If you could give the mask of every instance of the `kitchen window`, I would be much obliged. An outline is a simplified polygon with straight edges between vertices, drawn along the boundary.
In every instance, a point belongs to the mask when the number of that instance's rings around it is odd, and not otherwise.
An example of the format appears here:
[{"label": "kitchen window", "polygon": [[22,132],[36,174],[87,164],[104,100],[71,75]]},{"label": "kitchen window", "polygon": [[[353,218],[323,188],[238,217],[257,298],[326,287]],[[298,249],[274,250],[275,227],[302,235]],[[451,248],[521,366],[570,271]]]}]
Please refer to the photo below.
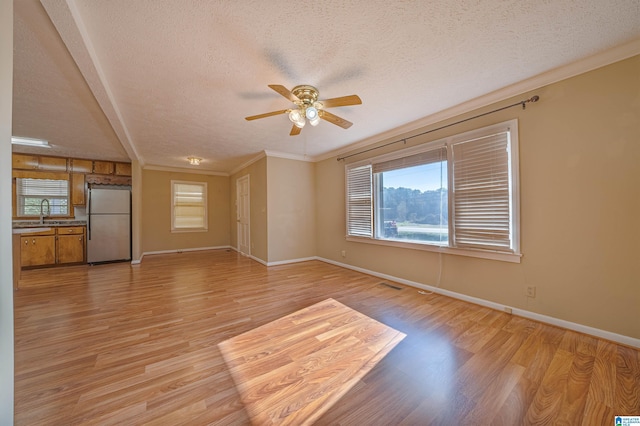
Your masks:
[{"label": "kitchen window", "polygon": [[172,192],[172,204],[171,227],[172,232],[201,231],[205,231],[208,229],[207,206],[207,182],[199,182],[175,181],[171,180]]},{"label": "kitchen window", "polygon": [[347,194],[347,239],[356,241],[415,248],[519,262],[518,144],[516,120],[498,124],[346,166]]},{"label": "kitchen window", "polygon": [[17,215],[26,217],[33,216],[69,216],[69,180],[47,179],[21,178],[16,178]]}]

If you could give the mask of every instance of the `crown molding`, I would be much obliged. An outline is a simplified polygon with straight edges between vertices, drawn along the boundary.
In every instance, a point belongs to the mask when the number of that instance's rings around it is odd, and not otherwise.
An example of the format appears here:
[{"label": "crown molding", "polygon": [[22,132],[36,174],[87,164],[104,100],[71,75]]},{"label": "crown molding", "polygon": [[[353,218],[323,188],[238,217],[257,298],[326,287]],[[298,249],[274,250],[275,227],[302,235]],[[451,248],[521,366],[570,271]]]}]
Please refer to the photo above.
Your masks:
[{"label": "crown molding", "polygon": [[259,153],[254,157],[237,167],[233,169],[229,172],[230,177],[231,176],[239,172],[243,169],[258,161],[263,158],[267,157],[266,151],[263,151]]},{"label": "crown molding", "polygon": [[141,169],[145,170],[160,171],[166,172],[181,173],[194,174],[207,175],[227,177],[231,175],[229,173],[219,172],[208,170],[189,168],[170,167],[166,166],[154,165],[146,165]]},{"label": "crown molding", "polygon": [[288,159],[307,162],[316,162],[313,158],[306,155],[293,154],[274,151],[266,150],[264,152],[267,157],[272,157],[279,158]]},{"label": "crown molding", "polygon": [[478,109],[569,78],[621,61],[640,54],[640,38],[571,63],[548,71],[514,84],[505,87],[476,98],[387,131],[359,141],[345,147],[339,148],[317,156],[313,157],[312,161],[317,162],[344,155],[363,148],[394,138],[398,138],[400,135],[410,133],[442,121],[465,114]]}]

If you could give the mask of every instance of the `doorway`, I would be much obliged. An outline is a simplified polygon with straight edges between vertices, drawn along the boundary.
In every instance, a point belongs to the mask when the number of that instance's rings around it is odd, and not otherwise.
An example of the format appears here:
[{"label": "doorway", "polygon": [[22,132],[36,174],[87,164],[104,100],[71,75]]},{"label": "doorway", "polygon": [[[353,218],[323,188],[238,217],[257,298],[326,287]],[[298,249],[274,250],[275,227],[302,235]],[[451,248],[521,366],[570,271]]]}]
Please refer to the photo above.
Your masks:
[{"label": "doorway", "polygon": [[249,175],[247,175],[237,179],[236,190],[237,188],[237,239],[238,251],[242,254],[249,256],[250,254],[250,194]]}]

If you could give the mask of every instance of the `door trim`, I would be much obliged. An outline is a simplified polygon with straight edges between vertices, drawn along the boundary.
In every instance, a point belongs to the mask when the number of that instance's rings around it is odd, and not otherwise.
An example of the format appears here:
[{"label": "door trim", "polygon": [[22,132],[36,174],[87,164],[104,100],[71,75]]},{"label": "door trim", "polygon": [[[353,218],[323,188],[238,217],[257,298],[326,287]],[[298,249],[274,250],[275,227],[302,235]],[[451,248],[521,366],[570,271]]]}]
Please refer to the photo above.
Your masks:
[{"label": "door trim", "polygon": [[[251,245],[250,230],[251,226],[250,221],[250,175],[248,174],[241,177],[236,180],[236,215],[237,249],[238,252],[244,255],[251,256]],[[243,231],[240,225],[241,221],[241,209],[245,207],[247,225],[246,230],[246,239],[248,242],[244,249],[241,243],[243,240]],[[246,206],[241,206],[241,189],[243,185],[246,185]]]}]

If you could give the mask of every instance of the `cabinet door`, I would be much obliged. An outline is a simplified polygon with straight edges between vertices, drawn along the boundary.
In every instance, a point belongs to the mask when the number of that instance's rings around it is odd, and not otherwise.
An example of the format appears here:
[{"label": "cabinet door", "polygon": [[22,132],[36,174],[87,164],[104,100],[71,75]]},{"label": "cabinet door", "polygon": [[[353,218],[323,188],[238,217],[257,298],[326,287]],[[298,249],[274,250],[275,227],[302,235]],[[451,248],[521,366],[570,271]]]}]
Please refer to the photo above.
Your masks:
[{"label": "cabinet door", "polygon": [[94,161],[93,169],[93,173],[98,174],[113,174],[114,170],[114,163],[110,162],[100,161]]},{"label": "cabinet door", "polygon": [[115,163],[115,173],[116,175],[125,176],[131,176],[131,164],[129,163]]},{"label": "cabinet door", "polygon": [[93,161],[91,160],[73,159],[71,161],[71,166],[72,172],[77,173],[92,173],[93,171]]},{"label": "cabinet door", "polygon": [[71,194],[72,204],[75,206],[83,206],[86,204],[85,195],[85,175],[80,173],[72,173],[72,190]]},{"label": "cabinet door", "polygon": [[83,234],[76,234],[72,235],[59,235],[57,241],[57,264],[76,263],[84,262],[85,244]]},{"label": "cabinet door", "polygon": [[67,171],[67,159],[58,157],[49,157],[41,156],[39,159],[39,169],[49,171],[60,171],[64,172]]},{"label": "cabinet door", "polygon": [[12,154],[12,167],[15,169],[23,169],[32,170],[37,169],[39,164],[38,157],[34,155],[20,154]]},{"label": "cabinet door", "polygon": [[25,236],[21,237],[21,266],[34,266],[51,265],[55,264],[55,235],[48,235],[46,236]]}]

